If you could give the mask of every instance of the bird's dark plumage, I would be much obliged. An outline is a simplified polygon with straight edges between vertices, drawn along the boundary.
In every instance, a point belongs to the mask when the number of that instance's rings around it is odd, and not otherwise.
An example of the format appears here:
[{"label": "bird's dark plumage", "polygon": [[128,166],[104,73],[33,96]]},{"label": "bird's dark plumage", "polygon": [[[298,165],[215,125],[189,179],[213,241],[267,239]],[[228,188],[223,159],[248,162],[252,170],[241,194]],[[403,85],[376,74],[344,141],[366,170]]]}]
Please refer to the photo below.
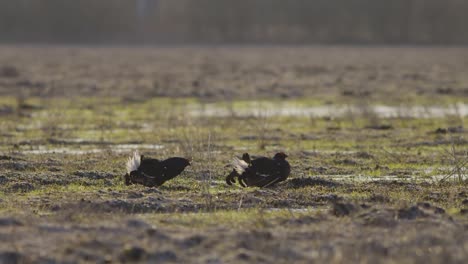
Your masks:
[{"label": "bird's dark plumage", "polygon": [[187,159],[179,157],[174,157],[161,161],[157,159],[147,158],[138,154],[138,152],[135,152],[132,157],[130,157],[127,163],[127,173],[125,176],[125,181],[126,185],[137,184],[141,184],[148,187],[161,186],[165,182],[177,176],[184,171],[185,168],[190,165],[190,161]]},{"label": "bird's dark plumage", "polygon": [[251,160],[251,159],[248,153],[244,153],[241,159],[235,158],[232,163],[234,169],[226,178],[226,182],[229,186],[235,183],[235,178],[237,178],[240,185],[244,187],[249,186],[266,187],[271,186],[279,182],[286,180],[290,173],[290,165],[286,160],[287,156],[285,153],[281,152],[276,154],[273,158],[261,157]]}]

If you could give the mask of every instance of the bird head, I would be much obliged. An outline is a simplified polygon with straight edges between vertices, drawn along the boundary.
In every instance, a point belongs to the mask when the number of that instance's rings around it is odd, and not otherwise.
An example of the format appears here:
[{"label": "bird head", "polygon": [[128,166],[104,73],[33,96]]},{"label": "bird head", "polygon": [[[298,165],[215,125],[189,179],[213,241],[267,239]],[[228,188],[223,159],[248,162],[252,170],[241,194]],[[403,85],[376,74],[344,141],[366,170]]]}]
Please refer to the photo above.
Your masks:
[{"label": "bird head", "polygon": [[248,163],[250,164],[251,162],[250,155],[248,153],[244,153],[242,156],[242,160],[243,160]]},{"label": "bird head", "polygon": [[192,164],[191,165],[192,158],[188,158],[190,159],[183,159],[184,161],[185,168],[187,166],[191,166]]},{"label": "bird head", "polygon": [[284,160],[289,156],[287,155],[283,152],[278,152],[280,153],[276,153],[274,157],[274,159],[279,160]]}]

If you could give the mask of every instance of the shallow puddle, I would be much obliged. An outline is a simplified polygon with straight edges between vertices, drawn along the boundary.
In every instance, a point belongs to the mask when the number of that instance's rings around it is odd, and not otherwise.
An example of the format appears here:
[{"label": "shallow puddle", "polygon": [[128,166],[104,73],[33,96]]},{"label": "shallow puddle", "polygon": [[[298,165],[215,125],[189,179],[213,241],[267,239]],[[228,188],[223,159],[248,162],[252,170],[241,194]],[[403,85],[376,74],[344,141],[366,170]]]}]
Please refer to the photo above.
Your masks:
[{"label": "shallow puddle", "polygon": [[296,208],[281,208],[273,207],[271,208],[267,208],[266,211],[277,212],[281,212],[300,213],[312,213],[323,212],[327,210],[327,208],[310,207]]},{"label": "shallow puddle", "polygon": [[333,105],[323,106],[304,106],[286,103],[282,104],[250,102],[246,107],[236,109],[228,106],[220,106],[216,104],[210,104],[199,106],[192,106],[189,112],[192,116],[217,117],[227,117],[234,116],[247,117],[251,116],[258,117],[271,117],[278,116],[291,117],[295,116],[316,117],[334,117],[374,115],[383,118],[436,118],[454,115],[462,117],[468,116],[468,104],[460,103],[454,105],[450,107],[434,106],[413,106],[409,107],[405,106],[386,106],[382,105],[370,106],[337,106]]},{"label": "shallow puddle", "polygon": [[164,147],[163,145],[151,144],[117,144],[113,145],[104,146],[100,148],[80,148],[64,147],[52,148],[45,146],[35,146],[34,149],[22,150],[21,153],[26,154],[34,154],[38,155],[43,154],[60,154],[81,155],[98,153],[107,152],[111,151],[117,153],[128,153],[134,150],[150,150],[163,149]]},{"label": "shallow puddle", "polygon": [[[340,181],[354,181],[359,182],[382,181],[387,181],[410,182],[438,182],[444,180],[457,180],[460,178],[456,175],[444,175],[439,175],[426,176],[412,175],[405,176],[397,175],[389,175],[377,176],[355,175],[325,175],[321,178],[329,180]],[[468,174],[464,174],[460,176],[462,180],[468,180]]]}]

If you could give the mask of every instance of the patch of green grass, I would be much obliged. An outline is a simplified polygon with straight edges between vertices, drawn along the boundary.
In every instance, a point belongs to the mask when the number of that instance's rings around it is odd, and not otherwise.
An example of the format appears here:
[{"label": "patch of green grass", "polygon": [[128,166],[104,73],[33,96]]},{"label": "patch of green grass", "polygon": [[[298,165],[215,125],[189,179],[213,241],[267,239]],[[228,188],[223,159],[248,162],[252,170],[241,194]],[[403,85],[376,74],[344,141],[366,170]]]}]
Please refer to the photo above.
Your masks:
[{"label": "patch of green grass", "polygon": [[[322,106],[326,104],[341,105],[342,97],[330,98],[308,98],[289,100],[240,101],[208,103],[191,98],[180,99],[162,98],[128,102],[116,98],[98,99],[88,98],[43,100],[39,98],[27,98],[26,102],[41,107],[33,110],[24,110],[23,116],[11,115],[0,116],[0,132],[7,134],[0,149],[22,160],[1,160],[3,171],[10,182],[0,188],[8,192],[0,198],[8,202],[3,209],[14,210],[12,203],[17,202],[24,208],[46,212],[48,208],[30,202],[36,199],[72,203],[81,198],[92,198],[102,202],[118,198],[124,200],[131,192],[142,193],[142,200],[162,195],[174,204],[180,199],[198,207],[200,212],[213,212],[221,223],[238,220],[240,225],[251,219],[255,225],[262,222],[259,217],[278,218],[280,213],[264,212],[265,208],[297,208],[315,206],[328,206],[327,196],[331,194],[357,202],[368,202],[375,194],[382,193],[389,198],[391,203],[425,201],[435,192],[443,192],[443,197],[435,202],[446,207],[459,207],[463,198],[449,194],[459,191],[459,186],[451,182],[451,186],[437,191],[430,177],[439,175],[442,169],[449,167],[453,160],[445,152],[454,143],[453,137],[464,139],[464,134],[434,134],[435,129],[451,126],[447,118],[377,118],[371,113],[367,116],[348,116],[337,118],[323,118],[303,116],[243,117],[192,117],[188,115],[190,109],[208,105],[224,108],[244,109],[261,106],[298,107]],[[225,184],[224,179],[230,170],[228,165],[233,156],[248,152],[254,155],[272,156],[278,150],[287,151],[293,169],[290,178],[318,176],[344,184],[336,186],[309,186],[290,188],[283,185],[269,193],[258,192],[257,188],[242,188]],[[122,178],[125,172],[125,161],[129,153],[119,153],[117,144],[162,144],[162,149],[140,149],[146,156],[161,158],[184,156],[193,158],[193,166],[180,176],[161,187],[153,193],[140,186],[124,186]],[[413,183],[429,182],[431,187],[424,187],[420,190],[408,190],[404,187],[385,187],[367,186],[363,179],[388,181],[394,175],[398,180]],[[176,212],[167,214],[183,225],[193,220],[199,225],[210,223],[209,214],[191,214],[180,216]],[[54,153],[30,154],[23,151],[41,149],[97,150],[101,152],[80,155]],[[31,183],[35,188],[29,192],[11,191],[8,186],[19,181]],[[77,176],[76,172],[93,172],[112,175],[104,179],[96,179]],[[365,128],[371,124],[389,124],[392,129],[382,130]],[[46,185],[41,183],[41,178],[47,180],[56,176],[59,183]],[[74,139],[80,139],[87,143],[66,143]],[[245,210],[236,211],[242,199]],[[61,144],[48,139],[65,139]],[[12,99],[0,97],[0,103]],[[468,118],[464,117],[457,121],[466,123]]]}]

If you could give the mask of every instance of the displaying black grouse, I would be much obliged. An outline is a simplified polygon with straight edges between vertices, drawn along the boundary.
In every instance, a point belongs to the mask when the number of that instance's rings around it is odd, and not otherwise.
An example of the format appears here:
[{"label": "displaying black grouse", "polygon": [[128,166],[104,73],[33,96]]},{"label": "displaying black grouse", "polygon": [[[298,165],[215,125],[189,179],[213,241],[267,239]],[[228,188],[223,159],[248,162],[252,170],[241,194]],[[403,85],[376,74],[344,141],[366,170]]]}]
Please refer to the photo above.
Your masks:
[{"label": "displaying black grouse", "polygon": [[127,173],[125,176],[125,185],[137,184],[141,184],[148,187],[161,186],[165,182],[177,176],[184,171],[185,168],[190,165],[190,161],[187,159],[179,157],[174,157],[161,161],[157,159],[147,158],[135,151],[132,156],[128,159],[126,166],[127,168]]},{"label": "displaying black grouse", "polygon": [[233,170],[226,178],[226,182],[229,186],[235,183],[235,178],[238,178],[239,184],[244,187],[249,186],[266,187],[271,186],[279,182],[286,180],[290,173],[290,165],[286,160],[287,156],[284,152],[279,152],[271,159],[266,157],[262,157],[252,160],[247,152],[243,154],[242,159],[234,158],[232,162]]}]

